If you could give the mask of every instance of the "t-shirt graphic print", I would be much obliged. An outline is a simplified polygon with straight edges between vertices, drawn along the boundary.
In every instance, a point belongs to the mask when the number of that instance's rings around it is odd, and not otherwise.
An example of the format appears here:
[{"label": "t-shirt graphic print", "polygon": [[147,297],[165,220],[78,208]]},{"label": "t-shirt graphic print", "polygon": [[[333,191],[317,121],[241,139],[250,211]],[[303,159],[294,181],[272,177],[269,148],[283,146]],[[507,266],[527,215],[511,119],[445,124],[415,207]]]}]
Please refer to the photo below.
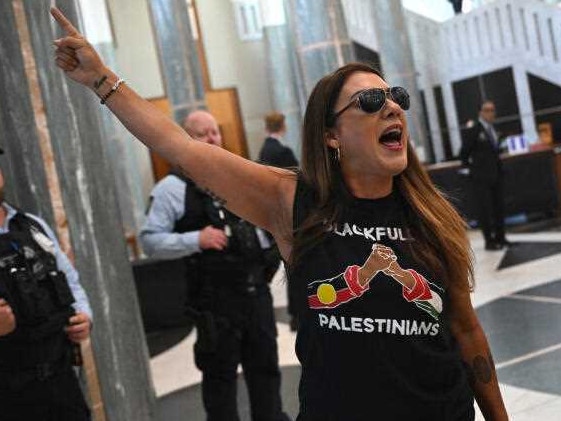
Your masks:
[{"label": "t-shirt graphic print", "polygon": [[349,265],[345,271],[330,279],[314,281],[308,285],[308,303],[310,308],[316,309],[337,307],[362,296],[369,288],[371,282],[375,282],[376,274],[383,273],[398,283],[402,285],[402,296],[405,301],[414,303],[420,309],[426,312],[437,321],[442,310],[442,288],[427,281],[423,276],[413,269],[404,269],[400,266],[394,250],[390,247],[374,244],[371,252],[362,266],[356,265]]}]

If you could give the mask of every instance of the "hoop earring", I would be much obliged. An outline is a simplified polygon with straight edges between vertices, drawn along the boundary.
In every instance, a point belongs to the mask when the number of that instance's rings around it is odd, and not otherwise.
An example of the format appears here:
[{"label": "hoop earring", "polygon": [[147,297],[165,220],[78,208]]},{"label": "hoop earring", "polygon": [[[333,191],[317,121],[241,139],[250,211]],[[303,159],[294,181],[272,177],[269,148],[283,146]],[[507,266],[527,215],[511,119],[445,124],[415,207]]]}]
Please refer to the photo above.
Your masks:
[{"label": "hoop earring", "polygon": [[339,164],[341,161],[341,154],[340,147],[338,147],[336,148],[335,157],[336,160]]}]

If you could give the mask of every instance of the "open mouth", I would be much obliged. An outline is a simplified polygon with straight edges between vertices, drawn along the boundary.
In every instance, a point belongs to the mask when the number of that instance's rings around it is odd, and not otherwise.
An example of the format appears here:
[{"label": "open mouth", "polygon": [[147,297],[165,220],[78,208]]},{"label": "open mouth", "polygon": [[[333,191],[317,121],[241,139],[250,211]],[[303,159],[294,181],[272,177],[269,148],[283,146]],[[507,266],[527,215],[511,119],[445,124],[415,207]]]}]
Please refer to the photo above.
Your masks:
[{"label": "open mouth", "polygon": [[392,149],[401,149],[402,145],[402,132],[401,128],[395,127],[394,128],[390,128],[384,132],[381,136],[379,140],[385,147]]}]

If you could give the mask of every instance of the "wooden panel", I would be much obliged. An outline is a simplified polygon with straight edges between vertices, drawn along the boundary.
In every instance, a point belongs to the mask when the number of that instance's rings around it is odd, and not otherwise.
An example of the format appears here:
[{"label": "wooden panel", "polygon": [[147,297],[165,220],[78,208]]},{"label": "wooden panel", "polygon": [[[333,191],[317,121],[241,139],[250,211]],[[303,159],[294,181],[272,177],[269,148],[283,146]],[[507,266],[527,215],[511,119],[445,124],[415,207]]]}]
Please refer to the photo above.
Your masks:
[{"label": "wooden panel", "polygon": [[90,338],[88,338],[79,345],[83,364],[83,370],[85,370],[87,387],[90,401],[90,407],[92,415],[92,419],[95,421],[106,421],[106,417],[99,380]]},{"label": "wooden panel", "polygon": [[[246,138],[240,111],[238,94],[236,88],[228,88],[226,89],[212,90],[206,93],[206,99],[208,110],[217,120],[222,136],[223,144],[224,148],[231,152],[244,157],[248,158],[248,150]],[[154,178],[156,182],[166,176],[169,172],[170,166],[168,162],[160,156],[152,151],[150,151]],[[167,98],[157,98],[148,100],[154,105],[171,117],[171,107]]]},{"label": "wooden panel", "polygon": [[244,157],[248,158],[248,151],[244,128],[239,105],[239,100],[236,88],[228,88],[224,89],[212,90],[206,93],[206,100],[208,109],[215,117],[219,125],[222,136],[224,148],[231,152]]},{"label": "wooden panel", "polygon": [[[203,83],[206,94],[205,100],[208,110],[216,119],[222,135],[223,145],[226,150],[247,158],[249,155],[238,94],[236,88],[212,89],[211,85],[206,57],[202,40],[202,35],[197,12],[196,2],[193,0],[192,4],[195,21],[196,29],[198,33],[197,42],[197,49],[203,77]],[[150,153],[153,167],[154,177],[156,182],[167,175],[170,167],[169,163],[152,151]],[[156,98],[149,101],[170,116],[172,115],[169,101],[165,98]]]},{"label": "wooden panel", "polygon": [[544,144],[551,145],[553,142],[553,135],[552,124],[548,122],[544,122],[539,124],[538,127],[539,141]]}]

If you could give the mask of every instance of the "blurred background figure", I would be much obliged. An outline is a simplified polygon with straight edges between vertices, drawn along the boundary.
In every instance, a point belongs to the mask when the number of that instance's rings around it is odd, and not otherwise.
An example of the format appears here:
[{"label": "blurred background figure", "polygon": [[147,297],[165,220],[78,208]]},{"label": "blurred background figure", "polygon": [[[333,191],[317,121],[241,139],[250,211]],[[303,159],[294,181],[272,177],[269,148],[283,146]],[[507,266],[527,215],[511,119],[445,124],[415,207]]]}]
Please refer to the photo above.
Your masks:
[{"label": "blurred background figure", "polygon": [[286,133],[285,117],[283,113],[273,112],[265,116],[265,128],[267,134],[259,154],[259,161],[265,164],[281,168],[289,168],[298,166],[298,162],[291,149],[283,144],[283,138]]},{"label": "blurred background figure", "polygon": [[502,163],[500,159],[500,142],[499,137],[493,126],[496,116],[495,104],[491,100],[486,100],[481,104],[478,121],[467,131],[461,148],[460,155],[463,165],[468,168],[479,212],[478,222],[484,237],[486,250],[499,250],[511,244],[505,237],[504,217],[503,176]]},{"label": "blurred background figure", "polygon": [[449,0],[449,1],[452,5],[455,14],[459,14],[462,13],[462,1],[464,0]]}]

